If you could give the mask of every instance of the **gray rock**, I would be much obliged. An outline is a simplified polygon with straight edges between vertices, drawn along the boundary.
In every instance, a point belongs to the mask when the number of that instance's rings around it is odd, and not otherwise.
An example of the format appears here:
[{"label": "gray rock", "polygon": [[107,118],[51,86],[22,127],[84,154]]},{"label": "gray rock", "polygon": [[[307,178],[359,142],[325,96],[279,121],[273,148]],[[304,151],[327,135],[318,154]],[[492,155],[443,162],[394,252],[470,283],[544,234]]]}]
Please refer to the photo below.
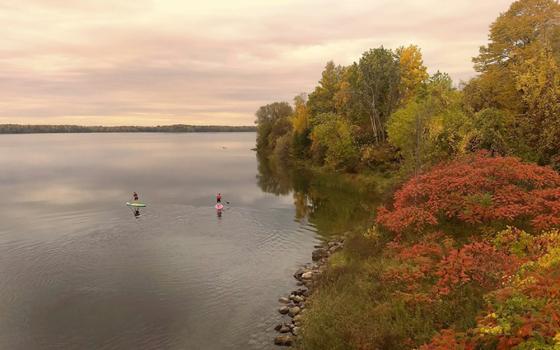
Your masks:
[{"label": "gray rock", "polygon": [[278,309],[278,310],[280,314],[285,314],[289,313],[290,308],[287,306],[283,306]]},{"label": "gray rock", "polygon": [[280,297],[278,301],[283,304],[287,304],[290,303],[290,299],[289,299],[285,297]]},{"label": "gray rock", "polygon": [[301,308],[300,308],[296,306],[295,307],[289,308],[288,315],[291,317],[293,317],[297,315],[301,312]]},{"label": "gray rock", "polygon": [[291,327],[287,326],[289,325],[283,324],[285,325],[282,325],[278,331],[278,332],[283,333],[287,333],[291,332]]},{"label": "gray rock", "polygon": [[326,257],[328,255],[328,251],[322,248],[318,249],[316,249],[316,250],[312,252],[312,260],[315,261],[321,260],[321,259]]},{"label": "gray rock", "polygon": [[274,344],[276,345],[285,346],[291,346],[293,343],[293,337],[289,335],[279,335],[281,336],[277,336],[274,340]]}]

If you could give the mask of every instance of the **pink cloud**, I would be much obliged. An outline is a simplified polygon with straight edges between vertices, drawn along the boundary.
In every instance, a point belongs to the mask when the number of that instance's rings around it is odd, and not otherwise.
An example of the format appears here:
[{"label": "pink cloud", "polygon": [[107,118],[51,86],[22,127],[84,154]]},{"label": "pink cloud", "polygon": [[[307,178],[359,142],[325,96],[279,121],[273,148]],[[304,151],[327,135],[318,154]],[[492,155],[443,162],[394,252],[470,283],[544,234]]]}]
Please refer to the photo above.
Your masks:
[{"label": "pink cloud", "polygon": [[431,71],[447,71],[457,80],[473,76],[471,58],[485,42],[489,24],[509,6],[509,1],[501,0],[493,2],[460,0],[451,2],[436,0],[418,1],[356,0],[345,2],[329,0],[264,2],[255,0],[198,2],[165,0],[141,1],[96,1],[30,0],[17,5],[0,5],[0,19],[5,30],[0,40],[0,122],[25,123],[46,123],[73,122],[87,124],[112,124],[124,121],[141,124],[155,124],[164,120],[170,123],[234,124],[252,124],[254,111],[261,105],[276,100],[289,100],[300,92],[312,90],[326,61],[332,59],[341,64],[349,64],[369,48],[382,45],[393,48],[401,45],[418,44],[423,50],[425,61]]}]

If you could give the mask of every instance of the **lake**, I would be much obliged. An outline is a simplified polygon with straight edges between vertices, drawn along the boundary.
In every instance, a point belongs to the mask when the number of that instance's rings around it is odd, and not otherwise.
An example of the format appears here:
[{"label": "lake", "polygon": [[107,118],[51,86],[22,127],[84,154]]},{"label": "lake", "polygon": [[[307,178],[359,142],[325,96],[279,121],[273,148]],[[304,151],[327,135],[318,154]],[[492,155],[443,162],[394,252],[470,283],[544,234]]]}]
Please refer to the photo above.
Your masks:
[{"label": "lake", "polygon": [[[256,159],[254,133],[203,133],[183,134],[117,133],[113,134],[44,134],[0,136],[0,337],[0,349],[273,349],[274,326],[280,322],[277,299],[297,287],[291,274],[300,266],[310,261],[312,248],[325,236],[340,233],[368,217],[368,202],[365,196],[333,181],[316,179],[302,171],[293,171]],[[136,213],[125,205],[134,190],[148,206]],[[221,192],[226,207],[220,217],[214,208],[216,192]]]}]

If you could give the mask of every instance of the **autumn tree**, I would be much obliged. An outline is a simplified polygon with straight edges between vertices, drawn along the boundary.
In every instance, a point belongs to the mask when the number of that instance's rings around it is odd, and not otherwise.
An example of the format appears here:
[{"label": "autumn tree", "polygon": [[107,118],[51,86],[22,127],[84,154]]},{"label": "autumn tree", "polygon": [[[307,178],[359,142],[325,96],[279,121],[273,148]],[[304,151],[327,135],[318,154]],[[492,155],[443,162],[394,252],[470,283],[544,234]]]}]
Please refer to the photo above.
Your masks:
[{"label": "autumn tree", "polygon": [[427,69],[424,65],[421,51],[416,45],[411,45],[407,47],[400,47],[396,52],[399,59],[400,71],[400,98],[403,103],[407,101],[414,96],[423,83],[428,79],[429,75]]},{"label": "autumn tree", "polygon": [[311,143],[310,136],[311,129],[310,120],[310,109],[307,103],[307,96],[304,94],[300,94],[294,98],[294,112],[291,118],[293,129],[293,147],[294,155],[299,158],[305,158]]},{"label": "autumn tree", "polygon": [[555,0],[518,0],[491,25],[488,45],[481,47],[479,56],[474,58],[475,68],[481,74],[472,80],[464,89],[466,106],[473,114],[488,108],[498,109],[515,118],[513,125],[520,131],[519,140],[527,144],[517,151],[523,158],[549,164],[554,162],[559,156],[558,149],[560,130],[559,112],[560,108],[559,90],[560,34],[560,5]]},{"label": "autumn tree", "polygon": [[538,154],[538,161],[549,164],[554,163],[560,170],[560,62],[555,58],[551,48],[547,46],[540,48],[537,56],[525,61],[516,69],[517,77],[517,88],[522,93],[522,97],[526,110],[522,118],[522,122],[527,140],[536,150]]}]

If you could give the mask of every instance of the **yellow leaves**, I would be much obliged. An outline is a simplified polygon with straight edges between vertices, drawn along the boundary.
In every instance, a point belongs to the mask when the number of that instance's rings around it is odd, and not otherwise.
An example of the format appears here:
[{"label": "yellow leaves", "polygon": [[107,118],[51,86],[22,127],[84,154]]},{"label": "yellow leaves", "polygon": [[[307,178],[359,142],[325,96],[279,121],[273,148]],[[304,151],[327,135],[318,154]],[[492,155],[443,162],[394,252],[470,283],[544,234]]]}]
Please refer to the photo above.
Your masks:
[{"label": "yellow leaves", "polygon": [[366,238],[375,242],[377,242],[380,240],[381,236],[375,226],[374,226],[370,228],[369,228],[364,235]]},{"label": "yellow leaves", "polygon": [[295,110],[291,120],[292,122],[293,129],[295,133],[302,133],[309,128],[309,110],[304,101],[297,100],[300,96],[296,97]]},{"label": "yellow leaves", "polygon": [[549,253],[540,258],[537,262],[537,264],[541,267],[545,269],[549,269],[550,268],[555,267],[560,264],[560,247],[555,247],[549,251]]},{"label": "yellow leaves", "polygon": [[532,44],[544,40],[550,28],[551,20],[560,15],[560,7],[556,1],[552,0],[518,0],[511,5],[508,11],[499,16],[497,20],[491,25],[490,34],[490,43],[486,46],[481,48],[480,55],[474,59],[476,69],[481,72],[485,72],[493,67],[504,66],[524,61],[533,56],[532,49]]},{"label": "yellow leaves", "polygon": [[422,54],[419,48],[414,45],[406,47],[402,47],[397,50],[398,57],[399,55],[401,79],[402,100],[407,101],[414,93],[422,83],[428,79],[427,69],[423,64]]},{"label": "yellow leaves", "polygon": [[335,94],[334,99],[335,107],[337,111],[343,110],[345,106],[346,106],[351,102],[352,96],[352,88],[351,84],[347,80],[343,80],[339,85],[339,89],[337,93]]},{"label": "yellow leaves", "polygon": [[542,46],[536,56],[529,59],[517,66],[514,71],[516,75],[516,86],[522,93],[522,99],[526,106],[525,120],[527,125],[531,126],[527,133],[534,142],[537,149],[542,152],[546,153],[548,151],[557,152],[558,143],[560,142],[560,64],[556,60],[549,48]]}]

